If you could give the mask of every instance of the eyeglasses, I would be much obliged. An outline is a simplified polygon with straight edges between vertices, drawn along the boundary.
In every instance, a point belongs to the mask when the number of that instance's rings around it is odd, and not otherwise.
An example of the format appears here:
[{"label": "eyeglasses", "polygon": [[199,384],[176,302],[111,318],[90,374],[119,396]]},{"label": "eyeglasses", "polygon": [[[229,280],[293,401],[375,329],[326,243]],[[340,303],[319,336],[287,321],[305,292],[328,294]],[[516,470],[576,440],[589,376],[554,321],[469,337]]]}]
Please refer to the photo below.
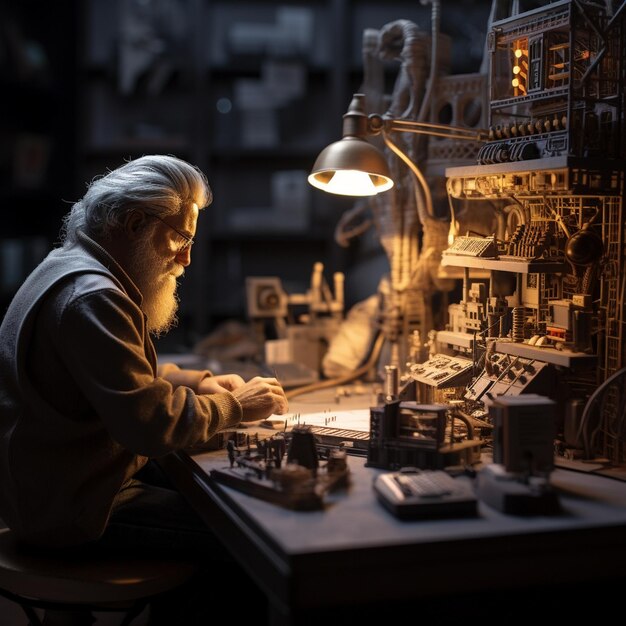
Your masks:
[{"label": "eyeglasses", "polygon": [[174,231],[182,238],[185,242],[180,248],[179,252],[189,249],[194,243],[194,238],[186,235],[173,226],[157,215],[149,213],[149,216],[157,219]]}]

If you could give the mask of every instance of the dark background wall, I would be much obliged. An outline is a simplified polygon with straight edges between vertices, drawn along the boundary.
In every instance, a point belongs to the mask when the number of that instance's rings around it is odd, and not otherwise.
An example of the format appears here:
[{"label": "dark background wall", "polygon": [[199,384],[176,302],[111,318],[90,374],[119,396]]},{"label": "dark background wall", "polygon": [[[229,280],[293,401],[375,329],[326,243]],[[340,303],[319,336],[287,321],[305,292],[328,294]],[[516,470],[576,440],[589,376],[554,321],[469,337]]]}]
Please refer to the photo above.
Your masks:
[{"label": "dark background wall", "polygon": [[[430,32],[431,5],[413,1],[326,0],[318,2],[175,0],[68,0],[51,3],[24,0],[0,9],[0,85],[3,113],[0,117],[0,205],[3,213],[0,246],[0,306],[3,311],[18,285],[57,239],[62,218],[94,176],[142,154],[157,152],[174,154],[197,164],[208,174],[216,199],[201,220],[192,265],[182,286],[181,324],[173,336],[180,347],[191,344],[222,320],[245,317],[244,279],[248,275],[277,275],[291,292],[305,292],[313,263],[322,259],[329,279],[334,271],[346,271],[348,306],[373,289],[386,264],[373,232],[344,250],[334,242],[333,231],[341,213],[352,206],[352,199],[328,197],[306,185],[306,175],[322,147],[341,137],[341,117],[364,76],[361,55],[363,31],[401,18],[413,20],[425,31]],[[451,73],[475,72],[480,68],[491,0],[445,0],[442,4],[441,31],[451,37]],[[375,259],[364,276],[355,269]],[[392,88],[396,69],[389,67],[387,80]],[[510,2],[501,2],[500,12],[508,12]],[[360,283],[350,285],[352,270]]]}]

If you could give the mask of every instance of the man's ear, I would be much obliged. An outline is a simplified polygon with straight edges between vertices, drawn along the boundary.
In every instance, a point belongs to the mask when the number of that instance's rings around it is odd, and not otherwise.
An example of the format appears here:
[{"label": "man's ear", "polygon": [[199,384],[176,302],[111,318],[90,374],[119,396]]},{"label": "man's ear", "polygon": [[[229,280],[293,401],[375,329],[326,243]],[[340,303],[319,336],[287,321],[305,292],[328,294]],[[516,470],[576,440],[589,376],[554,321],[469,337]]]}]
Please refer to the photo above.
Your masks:
[{"label": "man's ear", "polygon": [[142,211],[136,210],[131,210],[126,216],[124,223],[124,229],[128,237],[133,238],[137,237],[144,226],[146,220],[145,215]]}]

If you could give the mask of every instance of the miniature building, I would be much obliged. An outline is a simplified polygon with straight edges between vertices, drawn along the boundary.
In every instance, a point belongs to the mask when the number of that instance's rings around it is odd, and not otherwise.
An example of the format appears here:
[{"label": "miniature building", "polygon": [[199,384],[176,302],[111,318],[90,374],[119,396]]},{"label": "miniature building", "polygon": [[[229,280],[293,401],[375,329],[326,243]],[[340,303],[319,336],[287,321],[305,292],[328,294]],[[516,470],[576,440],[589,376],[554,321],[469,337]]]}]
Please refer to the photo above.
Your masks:
[{"label": "miniature building", "polygon": [[[459,243],[443,253],[443,266],[461,267],[468,277],[471,267],[490,271],[490,285],[503,273],[512,275],[514,288],[486,299],[486,311],[490,332],[476,335],[474,347],[483,351],[485,370],[467,389],[466,400],[495,396],[503,381],[530,386],[540,372],[546,381],[552,378],[550,394],[557,402],[561,423],[580,419],[580,408],[591,392],[626,365],[624,279],[624,262],[626,235],[623,204],[624,182],[624,80],[626,53],[623,40],[624,18],[622,10],[610,15],[596,3],[564,0],[493,23],[489,36],[490,66],[489,141],[479,150],[477,166],[447,168],[448,191],[454,200],[491,202],[498,216],[497,246],[487,256]],[[622,432],[609,426],[619,409],[609,396],[596,419],[605,436],[595,451],[618,463],[626,462],[626,446]],[[465,332],[476,330],[477,298],[467,298]],[[506,315],[510,321],[510,332],[494,332],[494,322]]]}]

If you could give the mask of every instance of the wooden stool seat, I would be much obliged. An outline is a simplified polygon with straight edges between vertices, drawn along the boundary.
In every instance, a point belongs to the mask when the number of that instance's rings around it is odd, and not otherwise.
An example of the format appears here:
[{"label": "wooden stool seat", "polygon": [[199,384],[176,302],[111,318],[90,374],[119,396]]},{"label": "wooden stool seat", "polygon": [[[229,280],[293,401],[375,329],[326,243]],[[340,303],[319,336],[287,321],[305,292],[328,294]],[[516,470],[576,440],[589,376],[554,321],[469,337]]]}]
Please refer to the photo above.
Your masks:
[{"label": "wooden stool seat", "polygon": [[197,569],[193,563],[159,558],[80,555],[59,556],[39,555],[20,549],[11,530],[3,529],[0,533],[0,593],[21,605],[32,624],[41,623],[33,608],[62,611],[82,610],[97,611],[125,611],[128,617],[123,623],[128,624],[141,612],[151,598],[177,587],[187,581]]}]

